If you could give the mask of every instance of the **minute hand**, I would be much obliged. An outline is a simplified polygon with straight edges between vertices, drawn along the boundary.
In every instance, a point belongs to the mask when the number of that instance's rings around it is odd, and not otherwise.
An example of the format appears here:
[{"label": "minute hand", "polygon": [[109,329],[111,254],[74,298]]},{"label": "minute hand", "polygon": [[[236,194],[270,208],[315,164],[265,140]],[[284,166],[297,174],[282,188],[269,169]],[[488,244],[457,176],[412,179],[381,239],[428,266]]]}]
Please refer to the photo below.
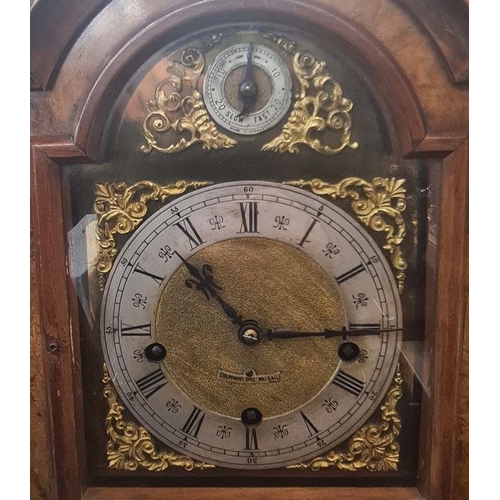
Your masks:
[{"label": "minute hand", "polygon": [[253,42],[249,42],[247,62],[246,64],[245,79],[241,83],[239,87],[239,94],[243,102],[243,108],[237,116],[237,118],[241,117],[247,114],[253,102],[257,92],[257,87],[255,82],[253,78]]},{"label": "minute hand", "polygon": [[313,337],[323,337],[328,338],[346,336],[354,336],[377,335],[381,333],[396,332],[404,330],[402,329],[380,329],[376,330],[372,329],[364,329],[348,330],[344,328],[340,330],[334,330],[326,329],[321,332],[305,332],[282,330],[266,330],[262,335],[270,340],[275,339],[304,338]]}]

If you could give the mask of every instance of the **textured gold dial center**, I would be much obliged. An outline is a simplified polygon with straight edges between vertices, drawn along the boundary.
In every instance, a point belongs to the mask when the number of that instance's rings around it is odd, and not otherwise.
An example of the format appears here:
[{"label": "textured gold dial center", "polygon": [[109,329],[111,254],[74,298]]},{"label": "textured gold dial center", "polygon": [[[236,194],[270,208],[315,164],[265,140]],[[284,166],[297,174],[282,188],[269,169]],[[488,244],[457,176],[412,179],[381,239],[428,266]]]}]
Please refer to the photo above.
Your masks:
[{"label": "textured gold dial center", "polygon": [[[265,418],[291,411],[303,405],[317,394],[330,380],[338,363],[338,340],[321,338],[263,340],[253,345],[243,345],[238,338],[238,329],[214,298],[207,300],[202,291],[186,287],[185,281],[192,278],[184,264],[173,275],[166,285],[159,301],[156,316],[156,340],[166,347],[167,355],[163,362],[166,370],[175,383],[190,397],[195,405],[206,410],[237,418],[245,408],[258,408]],[[304,253],[286,244],[262,238],[238,238],[217,243],[200,251],[188,260],[200,270],[205,263],[211,265],[214,282],[220,287],[219,295],[245,319],[255,321],[264,329],[282,329],[298,331],[322,331],[326,329],[338,329],[345,325],[345,311],[336,287],[324,270]]]}]

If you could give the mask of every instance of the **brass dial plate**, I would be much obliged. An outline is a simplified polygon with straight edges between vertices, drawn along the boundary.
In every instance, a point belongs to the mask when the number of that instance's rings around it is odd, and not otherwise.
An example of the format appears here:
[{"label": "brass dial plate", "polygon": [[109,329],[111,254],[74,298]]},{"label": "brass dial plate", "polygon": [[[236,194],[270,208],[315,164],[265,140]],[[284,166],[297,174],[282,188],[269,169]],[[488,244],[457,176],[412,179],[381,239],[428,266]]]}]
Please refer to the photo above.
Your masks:
[{"label": "brass dial plate", "polygon": [[[157,341],[165,345],[167,352],[164,367],[169,376],[200,408],[238,418],[245,408],[257,407],[267,418],[283,414],[302,406],[315,396],[331,379],[338,365],[338,338],[327,342],[321,338],[279,342],[264,340],[256,345],[246,346],[237,339],[237,328],[215,303],[193,294],[183,283],[191,277],[185,266],[181,266],[170,278],[160,297],[156,317]],[[320,331],[326,327],[337,330],[346,324],[345,311],[336,285],[321,267],[304,253],[289,245],[264,238],[237,238],[216,243],[199,251],[188,261],[199,268],[208,261],[214,270],[214,281],[222,287],[224,298],[246,318],[258,320],[261,327],[275,329],[294,329],[300,331]],[[230,374],[242,375],[252,370],[256,375],[240,380],[234,377],[231,383]]]},{"label": "brass dial plate", "polygon": [[[268,182],[249,181],[214,185],[183,196],[156,212],[135,232],[117,258],[106,285],[102,310],[103,349],[110,375],[126,405],[144,427],[170,447],[204,462],[232,468],[277,468],[301,462],[329,450],[359,428],[374,411],[388,389],[399,358],[402,320],[398,289],[390,268],[380,249],[357,221],[320,197],[297,188]],[[344,313],[347,330],[372,329],[373,333],[337,333],[337,338],[306,338],[276,339],[240,349],[235,338],[226,342],[208,339],[209,349],[223,348],[226,366],[219,366],[203,349],[203,335],[236,335],[230,320],[237,317],[229,308],[223,308],[207,286],[207,275],[210,286],[218,285],[217,293],[243,317],[260,322],[264,328],[281,328],[292,331],[334,329]],[[357,358],[338,360],[334,348],[344,335],[360,349]],[[264,417],[258,425],[248,425],[235,415],[248,400]],[[166,343],[167,358],[153,361],[145,353],[152,343]],[[298,370],[287,371],[287,362],[278,354],[288,352],[292,362],[303,363],[303,378]],[[271,377],[254,385],[229,379],[240,374],[240,368],[248,378]],[[224,402],[222,390],[217,387],[221,370],[229,394],[238,394]],[[256,353],[262,351],[262,365],[246,366],[253,348]],[[271,394],[265,386],[275,386],[274,396],[282,414],[271,408]],[[240,384],[247,386],[248,392],[233,388]],[[169,331],[169,325],[179,322],[183,325]],[[217,368],[217,378],[207,373]],[[267,301],[268,286],[274,295]],[[175,307],[185,308],[177,317]],[[280,382],[272,378],[279,370]],[[188,278],[183,270],[191,266]],[[314,318],[305,317],[308,308]],[[299,269],[310,277],[300,277]]]}]

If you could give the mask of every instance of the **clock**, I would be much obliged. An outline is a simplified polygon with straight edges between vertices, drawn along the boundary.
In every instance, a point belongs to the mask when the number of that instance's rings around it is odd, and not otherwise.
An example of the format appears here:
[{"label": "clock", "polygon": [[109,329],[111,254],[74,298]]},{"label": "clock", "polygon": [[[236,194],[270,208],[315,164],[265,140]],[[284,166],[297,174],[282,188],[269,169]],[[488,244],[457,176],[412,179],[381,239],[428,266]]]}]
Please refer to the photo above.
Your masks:
[{"label": "clock", "polygon": [[[356,6],[312,0],[173,2],[150,1],[145,6],[126,1],[97,2],[81,11],[35,2],[33,11],[56,9],[56,13],[35,16],[42,37],[33,50],[33,217],[40,310],[39,369],[46,392],[46,420],[34,453],[47,453],[49,496],[56,499],[155,498],[353,498],[457,498],[450,457],[457,457],[458,381],[462,341],[463,272],[467,158],[466,103],[459,24],[452,15],[433,16],[417,2],[401,7],[392,1]],[[57,33],[43,23],[48,19],[64,19],[66,29]],[[440,20],[446,18],[454,29],[442,30]]]},{"label": "clock", "polygon": [[161,209],[133,235],[117,258],[104,292],[101,326],[103,348],[110,377],[130,411],[159,440],[174,449],[217,466],[244,469],[277,468],[303,461],[329,450],[357,430],[377,408],[393,380],[400,353],[403,321],[399,293],[389,265],[374,241],[356,221],[330,203],[297,188],[274,183],[249,181],[217,184],[186,195]]}]

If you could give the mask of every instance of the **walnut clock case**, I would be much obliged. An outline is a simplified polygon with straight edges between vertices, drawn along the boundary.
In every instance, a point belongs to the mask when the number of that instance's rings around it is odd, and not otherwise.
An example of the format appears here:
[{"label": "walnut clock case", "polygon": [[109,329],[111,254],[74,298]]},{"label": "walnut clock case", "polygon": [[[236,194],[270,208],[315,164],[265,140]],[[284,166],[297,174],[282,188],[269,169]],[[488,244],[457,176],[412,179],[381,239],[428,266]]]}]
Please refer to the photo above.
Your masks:
[{"label": "walnut clock case", "polygon": [[[182,2],[99,2],[74,10],[62,1],[52,12],[42,0],[33,6],[33,38],[45,36],[45,43],[32,46],[32,188],[44,377],[47,390],[47,427],[53,459],[47,471],[52,498],[232,498],[237,494],[244,498],[453,498],[458,393],[456,376],[461,354],[467,153],[465,36],[440,35],[439,12],[465,33],[461,8],[402,2],[361,3],[284,1]],[[41,13],[62,16],[72,36],[49,31]]]}]

